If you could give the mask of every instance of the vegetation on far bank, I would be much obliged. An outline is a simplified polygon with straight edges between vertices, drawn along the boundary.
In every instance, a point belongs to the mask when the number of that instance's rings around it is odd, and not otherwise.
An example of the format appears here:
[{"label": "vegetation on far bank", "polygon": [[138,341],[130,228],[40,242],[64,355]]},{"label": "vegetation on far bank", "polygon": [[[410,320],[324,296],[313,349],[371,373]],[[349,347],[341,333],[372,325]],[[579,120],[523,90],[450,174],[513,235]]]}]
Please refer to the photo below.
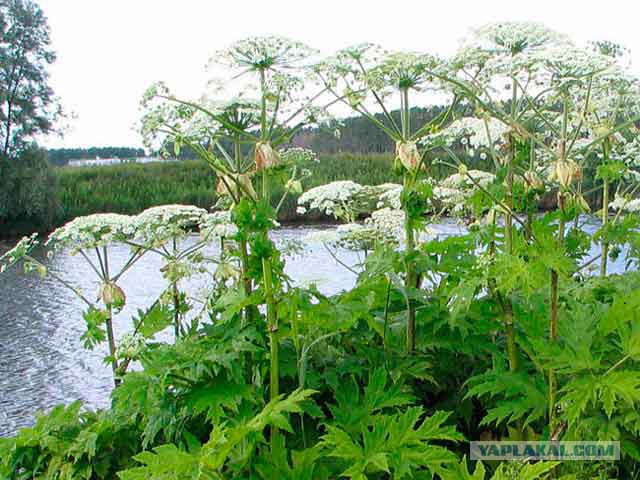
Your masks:
[{"label": "vegetation on far bank", "polygon": [[[205,162],[198,160],[185,160],[177,162],[161,162],[138,164],[133,163],[117,165],[74,167],[52,167],[53,182],[56,186],[58,201],[46,204],[54,210],[50,222],[28,221],[23,220],[7,222],[0,229],[0,237],[12,237],[38,230],[48,230],[74,218],[95,213],[108,212],[127,214],[136,214],[152,206],[168,204],[186,204],[208,209],[214,204],[219,196],[216,192],[216,175]],[[304,166],[314,173],[304,181],[304,189],[338,180],[353,180],[372,185],[399,180],[393,174],[393,161],[391,155],[369,155],[343,154],[322,156],[320,163],[313,162]],[[281,221],[289,222],[301,219],[296,213],[296,196],[287,196],[279,216]],[[273,189],[275,198],[283,194],[283,186],[274,182]]]}]

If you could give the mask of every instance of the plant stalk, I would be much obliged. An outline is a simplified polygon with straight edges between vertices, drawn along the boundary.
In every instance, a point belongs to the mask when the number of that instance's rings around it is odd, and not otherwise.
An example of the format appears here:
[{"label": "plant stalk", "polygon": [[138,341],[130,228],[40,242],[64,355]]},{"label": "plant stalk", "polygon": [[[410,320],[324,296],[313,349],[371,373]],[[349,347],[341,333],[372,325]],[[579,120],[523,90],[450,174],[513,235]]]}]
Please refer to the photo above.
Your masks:
[{"label": "plant stalk", "polygon": [[[559,280],[557,270],[551,270],[551,304],[550,308],[551,310],[549,330],[549,338],[552,343],[557,341],[559,289],[558,286]],[[556,424],[556,415],[555,408],[557,392],[557,381],[554,369],[550,369],[549,374],[549,428],[550,434],[554,431]],[[558,236],[557,240],[559,249],[564,245],[565,228],[564,209],[565,203],[564,192],[560,191],[558,195],[558,202],[561,213],[558,229]]]},{"label": "plant stalk", "polygon": [[[116,356],[116,346],[113,325],[113,308],[111,304],[107,305],[107,315],[106,324],[108,343],[114,382],[115,387],[119,387],[120,381],[117,376],[118,372],[118,364]],[[107,246],[103,247],[103,257],[102,261],[104,270],[104,282],[110,282],[109,266],[108,261]]]},{"label": "plant stalk", "polygon": [[[415,228],[414,221],[409,212],[405,208],[405,222],[404,222],[406,242],[405,255],[405,288],[408,296],[412,289],[417,288],[417,276],[415,270],[415,264],[413,259],[415,255]],[[407,353],[411,354],[415,351],[416,343],[416,317],[415,306],[409,295],[407,298],[407,316],[406,347]],[[408,88],[401,89],[401,124],[403,141],[408,141],[410,138],[410,114]],[[414,172],[410,171],[405,173],[404,184],[404,190],[411,190],[414,186]]]},{"label": "plant stalk", "polygon": [[[609,197],[609,183],[607,179],[604,180],[603,189],[602,214],[601,213],[602,223],[603,227],[606,227],[608,223]],[[606,240],[606,234],[601,243],[600,273],[600,277],[605,277],[607,274],[609,242]]]}]

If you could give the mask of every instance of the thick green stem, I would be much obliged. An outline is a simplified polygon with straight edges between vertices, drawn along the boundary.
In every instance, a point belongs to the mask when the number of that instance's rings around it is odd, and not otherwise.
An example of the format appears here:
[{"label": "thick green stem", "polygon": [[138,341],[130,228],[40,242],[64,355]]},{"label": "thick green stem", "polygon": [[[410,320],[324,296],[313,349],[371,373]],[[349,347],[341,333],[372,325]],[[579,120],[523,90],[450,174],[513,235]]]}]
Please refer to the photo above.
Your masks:
[{"label": "thick green stem", "polygon": [[[609,183],[607,179],[604,180],[603,189],[602,214],[601,216],[603,228],[608,224],[609,196]],[[601,243],[600,274],[601,277],[605,277],[607,274],[607,267],[608,259],[609,243],[607,240],[605,235]]]},{"label": "thick green stem", "polygon": [[[174,279],[172,286],[172,290],[174,313],[174,328],[175,342],[177,342],[180,336],[180,302],[179,293],[177,285],[177,280]],[[173,252],[174,260],[177,256],[177,244],[175,236],[172,241]]]},{"label": "thick green stem", "polygon": [[[263,277],[267,310],[267,325],[270,343],[270,399],[275,400],[279,395],[279,350],[278,327],[278,321],[276,307],[274,297],[274,293],[271,262],[267,259],[263,258],[262,263]],[[272,454],[276,455],[276,451],[279,441],[278,439],[279,433],[276,427],[273,427],[271,431],[271,440]]]},{"label": "thick green stem", "polygon": [[[514,164],[516,156],[516,149],[515,140],[512,133],[509,139],[509,153],[507,157],[507,173],[506,177],[507,189],[506,202],[507,208],[504,218],[504,231],[505,253],[509,255],[513,255],[513,202],[514,180]],[[513,308],[510,298],[505,298],[504,303],[504,320],[507,349],[510,370],[515,372],[518,368],[518,357],[514,319]],[[511,118],[515,123],[517,110],[517,83],[514,78],[512,81]]]},{"label": "thick green stem", "polygon": [[107,306],[108,317],[106,323],[107,334],[109,347],[109,352],[111,357],[111,361],[112,371],[114,375],[114,382],[116,387],[120,384],[116,376],[118,371],[118,365],[116,355],[116,348],[114,332],[113,327],[113,310],[111,306]]},{"label": "thick green stem", "polygon": [[[559,302],[558,273],[556,270],[551,270],[551,289],[549,338],[552,343],[557,341],[558,319],[558,300]],[[557,391],[557,381],[555,371],[550,368],[549,375],[549,428],[550,434],[554,431],[556,424],[556,414],[555,410]],[[559,248],[563,248],[565,232],[564,205],[565,203],[564,192],[561,191],[558,195],[558,203],[561,213],[559,224],[557,241]]]},{"label": "thick green stem", "polygon": [[113,326],[113,309],[110,304],[107,308],[108,316],[106,322],[106,326],[109,349],[109,351],[111,358],[111,364],[112,370],[114,377],[114,383],[117,388],[120,383],[118,376],[118,365],[116,355],[116,346],[114,333]]},{"label": "thick green stem", "polygon": [[180,308],[180,304],[179,293],[175,281],[172,286],[172,290],[174,313],[174,330],[175,341],[176,343],[180,336],[180,317],[179,312]]},{"label": "thick green stem", "polygon": [[[405,287],[409,296],[412,289],[416,288],[417,278],[415,272],[415,267],[413,259],[414,255],[415,247],[414,230],[413,221],[408,214],[405,214],[406,257],[405,260]],[[406,348],[408,353],[414,352],[416,343],[416,324],[415,307],[411,298],[407,298],[407,319]]]},{"label": "thick green stem", "polygon": [[[266,258],[262,258],[263,287],[265,291],[265,295],[267,319],[267,327],[269,336],[270,348],[270,399],[275,400],[279,395],[279,353],[278,322],[276,306],[274,296],[274,287],[272,275],[272,268],[271,261]],[[264,142],[267,134],[266,127],[267,120],[266,115],[266,83],[265,72],[260,70],[262,95],[261,116],[261,138]],[[266,169],[262,169],[262,201],[270,204],[269,180]],[[271,450],[274,457],[279,458],[278,450],[280,442],[279,438],[280,434],[275,425],[271,430]]]},{"label": "thick green stem", "polygon": [[[411,353],[415,351],[416,341],[416,315],[414,303],[409,296],[416,287],[418,281],[415,269],[415,228],[414,221],[409,212],[405,210],[405,235],[406,239],[405,260],[405,289],[407,293],[407,315],[406,348],[407,352]],[[403,141],[408,141],[410,138],[410,114],[408,88],[401,89],[401,124]],[[404,186],[405,190],[410,190],[414,188],[416,172],[410,171],[405,173]]]},{"label": "thick green stem", "polygon": [[[506,204],[508,208],[504,215],[504,231],[505,253],[509,255],[513,255],[513,217],[512,213],[513,205],[514,171],[515,146],[512,143],[511,152],[507,161],[507,177],[506,175],[507,189]],[[510,370],[515,372],[518,368],[518,356],[513,311],[513,307],[509,298],[505,298],[503,309],[504,311],[504,322],[508,357]]]},{"label": "thick green stem", "polygon": [[[111,304],[106,306],[108,315],[106,321],[107,337],[108,339],[109,351],[111,358],[111,363],[115,387],[119,386],[120,382],[117,376],[118,372],[118,364],[116,354],[116,345],[113,324],[113,308]],[[102,280],[107,283],[111,281],[109,271],[107,247],[103,247],[103,257],[101,261],[103,267],[105,278]]]}]

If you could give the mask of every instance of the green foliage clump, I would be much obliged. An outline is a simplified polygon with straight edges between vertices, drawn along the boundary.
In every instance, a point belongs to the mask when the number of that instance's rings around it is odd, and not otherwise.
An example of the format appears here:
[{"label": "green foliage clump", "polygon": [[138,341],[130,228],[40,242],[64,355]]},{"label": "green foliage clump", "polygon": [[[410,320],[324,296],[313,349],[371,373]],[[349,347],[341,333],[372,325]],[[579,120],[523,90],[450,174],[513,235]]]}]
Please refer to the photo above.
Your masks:
[{"label": "green foliage clump", "polygon": [[33,146],[21,152],[17,158],[10,160],[0,157],[0,231],[3,236],[19,234],[25,231],[45,231],[53,226],[60,213],[60,206],[57,195],[57,178],[54,170],[47,162],[46,152]]}]

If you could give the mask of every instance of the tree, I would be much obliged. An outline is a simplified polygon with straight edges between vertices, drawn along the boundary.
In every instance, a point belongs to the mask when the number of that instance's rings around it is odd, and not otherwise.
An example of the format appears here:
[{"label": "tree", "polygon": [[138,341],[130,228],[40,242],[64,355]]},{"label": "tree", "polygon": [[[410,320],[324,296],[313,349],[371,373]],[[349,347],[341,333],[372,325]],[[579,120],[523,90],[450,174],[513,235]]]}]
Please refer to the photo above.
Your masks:
[{"label": "tree", "polygon": [[14,157],[37,135],[52,132],[54,119],[60,114],[60,109],[49,83],[48,66],[54,62],[56,57],[51,48],[50,32],[47,20],[39,6],[31,0],[0,0],[0,150],[4,158]]}]

